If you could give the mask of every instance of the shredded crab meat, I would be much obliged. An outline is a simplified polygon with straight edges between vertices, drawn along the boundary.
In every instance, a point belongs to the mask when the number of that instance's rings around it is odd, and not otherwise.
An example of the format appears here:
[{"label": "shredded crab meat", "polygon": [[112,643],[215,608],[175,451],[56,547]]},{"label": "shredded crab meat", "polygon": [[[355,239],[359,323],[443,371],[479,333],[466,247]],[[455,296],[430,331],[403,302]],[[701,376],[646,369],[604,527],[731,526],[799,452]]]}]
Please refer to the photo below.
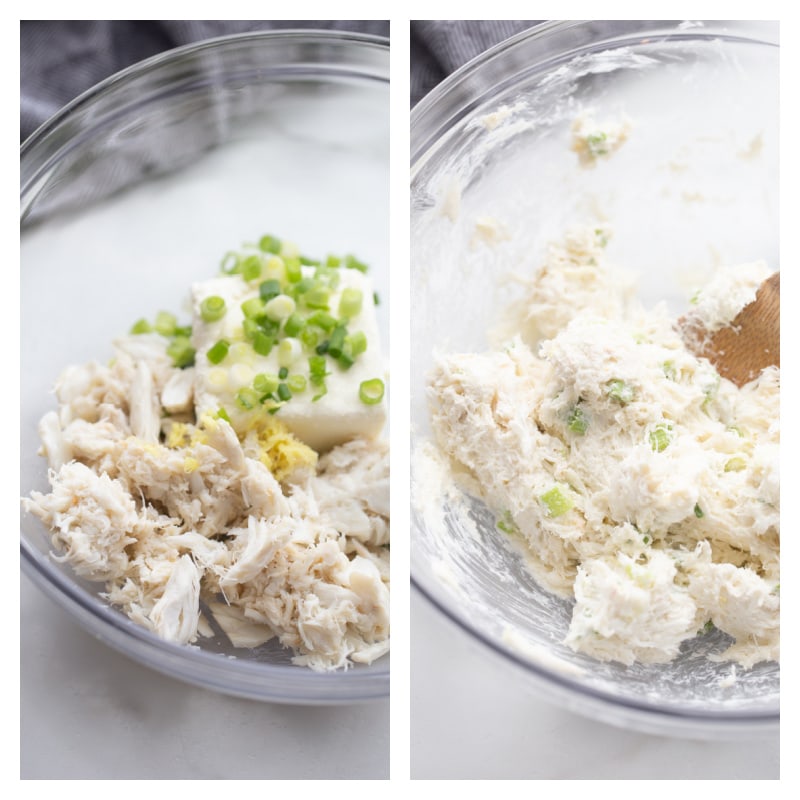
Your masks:
[{"label": "shredded crab meat", "polygon": [[[269,440],[281,442],[284,473],[279,481],[266,466],[265,442],[256,435],[239,437],[227,420],[208,415],[192,418],[192,371],[173,368],[162,337],[147,335],[119,339],[111,366],[93,363],[67,368],[56,383],[59,411],[48,412],[40,423],[41,452],[49,461],[50,492],[33,492],[22,504],[51,530],[55,558],[69,563],[79,576],[104,583],[104,596],[136,621],[166,640],[189,645],[211,630],[201,617],[202,605],[235,646],[254,647],[275,638],[293,651],[295,663],[324,671],[373,661],[389,651],[389,464],[387,443],[380,439],[354,438],[319,457],[283,432]],[[164,414],[188,414],[190,422],[164,422]]]}]

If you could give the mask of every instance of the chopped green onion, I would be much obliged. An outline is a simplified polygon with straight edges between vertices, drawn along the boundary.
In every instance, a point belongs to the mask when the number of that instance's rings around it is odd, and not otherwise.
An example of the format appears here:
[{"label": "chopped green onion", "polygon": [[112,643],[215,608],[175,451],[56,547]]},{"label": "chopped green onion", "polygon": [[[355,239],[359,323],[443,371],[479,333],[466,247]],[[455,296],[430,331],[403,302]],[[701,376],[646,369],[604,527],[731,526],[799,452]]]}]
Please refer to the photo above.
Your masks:
[{"label": "chopped green onion", "polygon": [[292,393],[287,384],[283,382],[279,384],[277,392],[280,401],[285,402],[292,398]]},{"label": "chopped green onion", "polygon": [[318,310],[309,316],[305,322],[309,325],[313,325],[319,327],[327,333],[331,332],[337,326],[337,320],[330,314],[326,311],[322,310]]},{"label": "chopped green onion", "polygon": [[278,362],[281,367],[290,367],[299,359],[302,354],[303,350],[301,342],[297,339],[287,337],[280,341],[278,348]]},{"label": "chopped green onion", "polygon": [[223,339],[221,339],[214,344],[207,352],[206,355],[209,362],[216,365],[222,362],[227,355],[230,347],[229,342]]},{"label": "chopped green onion", "polygon": [[315,349],[319,342],[320,336],[312,327],[304,327],[300,332],[299,337],[304,346],[310,350]]},{"label": "chopped green onion", "polygon": [[266,317],[274,321],[281,322],[289,317],[295,310],[295,301],[287,295],[283,294],[279,294],[267,302],[265,308]]},{"label": "chopped green onion", "polygon": [[327,394],[327,386],[323,383],[320,388],[320,390],[317,394],[312,397],[312,402],[317,402]]},{"label": "chopped green onion", "polygon": [[311,258],[300,254],[299,258],[302,265],[309,266],[316,266],[320,265],[320,261],[317,259]]},{"label": "chopped green onion", "polygon": [[281,323],[270,319],[265,316],[258,319],[258,324],[261,330],[268,335],[275,337],[277,337],[280,331]]},{"label": "chopped green onion", "polygon": [[257,407],[259,403],[259,397],[255,390],[248,387],[244,387],[239,389],[236,395],[236,403],[242,408],[246,410],[251,410]]},{"label": "chopped green onion", "polygon": [[365,274],[368,270],[368,265],[362,262],[353,255],[349,254],[345,256],[344,262],[346,267],[351,269],[355,269]]},{"label": "chopped green onion", "polygon": [[200,305],[200,312],[202,319],[206,322],[213,322],[222,318],[226,312],[226,304],[224,299],[216,294],[203,299]]},{"label": "chopped green onion", "polygon": [[223,258],[221,265],[221,271],[222,271],[228,274],[237,274],[240,269],[240,259],[238,254],[234,252],[228,252]]},{"label": "chopped green onion", "polygon": [[699,505],[699,504],[696,503],[694,507],[694,513],[697,518],[700,519],[704,517],[704,513]]},{"label": "chopped green onion", "polygon": [[367,349],[367,337],[363,331],[357,331],[346,338],[346,343],[349,342],[351,353],[354,358],[364,353]]},{"label": "chopped green onion", "polygon": [[746,467],[746,462],[743,458],[739,457],[733,457],[727,461],[724,467],[724,472],[736,472],[743,471]]},{"label": "chopped green onion", "polygon": [[177,325],[177,321],[174,315],[165,311],[159,311],[156,317],[154,326],[156,331],[163,336],[174,336]]},{"label": "chopped green onion", "polygon": [[346,338],[339,355],[336,359],[342,369],[347,369],[355,363],[355,359],[352,353],[352,346]]},{"label": "chopped green onion", "polygon": [[569,413],[567,420],[567,426],[571,431],[580,435],[584,435],[589,425],[589,421],[587,417],[579,406],[575,406]]},{"label": "chopped green onion", "polygon": [[330,342],[326,339],[321,342],[315,349],[316,353],[321,356],[327,354]]},{"label": "chopped green onion", "polygon": [[267,258],[263,268],[262,277],[268,281],[273,280],[278,281],[281,285],[287,281],[287,273],[284,260],[279,255],[273,255]]},{"label": "chopped green onion", "polygon": [[279,280],[273,279],[262,281],[259,287],[259,296],[265,303],[271,299],[281,294],[281,285]]},{"label": "chopped green onion", "polygon": [[305,293],[302,300],[309,309],[329,310],[329,306],[330,290],[324,286],[316,285]]},{"label": "chopped green onion", "polygon": [[284,323],[284,333],[288,336],[295,337],[302,331],[306,324],[304,319],[298,313],[291,313]]},{"label": "chopped green onion", "polygon": [[309,357],[309,371],[311,383],[316,386],[323,385],[324,379],[328,374],[326,360],[323,356],[315,355]]},{"label": "chopped green onion", "polygon": [[307,389],[307,381],[304,375],[298,374],[288,375],[286,382],[290,390],[294,393],[301,393]]},{"label": "chopped green onion", "polygon": [[341,294],[339,305],[339,313],[340,317],[352,318],[356,316],[361,312],[363,299],[363,294],[361,290],[356,288],[345,288]]},{"label": "chopped green onion", "polygon": [[254,351],[261,356],[268,356],[271,351],[274,344],[274,339],[262,330],[258,330],[254,335],[252,339],[252,346]]},{"label": "chopped green onion", "polygon": [[649,439],[652,449],[657,452],[663,452],[672,440],[672,425],[669,423],[660,423],[649,433]]},{"label": "chopped green onion", "polygon": [[173,339],[168,346],[166,352],[173,360],[174,366],[178,368],[185,368],[194,364],[195,356],[195,351],[189,339],[182,336],[178,336]]},{"label": "chopped green onion", "polygon": [[610,380],[606,385],[606,389],[608,396],[623,405],[630,403],[634,398],[634,388],[624,381],[619,379]]},{"label": "chopped green onion", "polygon": [[242,277],[245,281],[253,281],[261,277],[263,264],[260,255],[252,255],[248,257],[241,263],[240,270]]},{"label": "chopped green onion", "polygon": [[379,295],[376,290],[374,293],[373,291],[373,304],[376,306],[380,305],[380,300]]},{"label": "chopped green onion", "polygon": [[359,389],[359,397],[363,404],[372,405],[380,403],[384,396],[385,390],[384,382],[379,377],[361,382]]},{"label": "chopped green onion", "polygon": [[556,484],[553,488],[542,494],[539,498],[543,504],[547,507],[548,513],[550,517],[558,517],[570,511],[574,506],[574,501],[565,490]]},{"label": "chopped green onion", "polygon": [[241,310],[246,318],[257,319],[265,314],[265,302],[259,297],[254,297],[244,301],[241,305]]},{"label": "chopped green onion", "polygon": [[288,371],[287,367],[283,366],[279,369],[279,371],[278,376],[280,380],[285,380],[288,376]]},{"label": "chopped green onion", "polygon": [[508,511],[504,511],[501,517],[496,524],[497,528],[507,534],[515,534],[520,532],[510,512]]},{"label": "chopped green onion", "polygon": [[287,280],[294,284],[298,283],[302,278],[302,267],[299,258],[293,257],[284,259]]},{"label": "chopped green onion", "polygon": [[231,420],[226,410],[221,406],[216,413],[216,417],[224,420],[230,424]]},{"label": "chopped green onion", "polygon": [[326,259],[325,266],[329,267],[336,268],[340,267],[342,260],[340,257],[332,254],[329,254]]},{"label": "chopped green onion", "polygon": [[346,326],[339,325],[334,330],[330,338],[328,348],[328,352],[333,358],[338,359],[342,354],[342,349],[344,344],[347,331]]},{"label": "chopped green onion", "polygon": [[245,338],[251,341],[258,332],[262,330],[260,326],[256,320],[247,318],[244,318],[242,322],[242,328]]},{"label": "chopped green onion", "polygon": [[589,134],[586,138],[587,147],[591,156],[596,157],[600,155],[604,155],[608,153],[608,147],[606,143],[607,137],[606,133],[601,131],[596,133]]},{"label": "chopped green onion", "polygon": [[276,237],[269,235],[264,235],[259,242],[259,249],[266,253],[267,252],[274,254],[279,254],[281,250],[281,241]]},{"label": "chopped green onion", "polygon": [[130,330],[130,333],[136,335],[142,334],[149,333],[153,331],[153,326],[145,319],[143,318],[136,321]]},{"label": "chopped green onion", "polygon": [[255,377],[253,381],[253,388],[261,395],[270,395],[276,391],[280,382],[279,377],[273,374],[259,373]]},{"label": "chopped green onion", "polygon": [[304,277],[299,280],[295,285],[294,290],[298,295],[306,293],[316,286],[316,281],[312,278],[308,277]]}]

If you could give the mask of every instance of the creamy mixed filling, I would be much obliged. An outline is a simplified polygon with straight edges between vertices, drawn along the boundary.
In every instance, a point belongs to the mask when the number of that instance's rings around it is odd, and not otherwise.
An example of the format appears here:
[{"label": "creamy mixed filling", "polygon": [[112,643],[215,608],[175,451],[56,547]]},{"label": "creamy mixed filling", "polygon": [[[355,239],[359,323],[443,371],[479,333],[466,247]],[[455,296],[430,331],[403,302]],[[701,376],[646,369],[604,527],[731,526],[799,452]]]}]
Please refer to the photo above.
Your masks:
[{"label": "creamy mixed filling", "polygon": [[[675,658],[682,643],[712,624],[735,640],[722,657],[747,666],[779,657],[779,369],[772,366],[741,388],[720,377],[710,362],[691,353],[664,307],[646,310],[633,297],[633,283],[607,262],[604,250],[610,231],[600,227],[570,231],[564,242],[552,247],[545,263],[525,285],[494,334],[496,349],[483,353],[448,354],[438,360],[428,386],[432,425],[440,450],[471,473],[503,531],[525,543],[536,578],[547,590],[576,600],[566,641],[572,648],[602,660],[664,662]],[[730,323],[770,271],[763,262],[723,270],[696,297],[696,315],[711,328]]]},{"label": "creamy mixed filling", "polygon": [[256,647],[274,638],[294,652],[294,662],[320,671],[373,661],[389,648],[389,450],[380,435],[386,418],[382,365],[372,292],[360,262],[329,258],[324,265],[303,264],[293,247],[266,236],[261,245],[226,261],[225,275],[194,286],[192,325],[181,328],[170,315],[160,314],[154,326],[143,322],[115,342],[112,362],[67,367],[55,386],[59,407],[40,420],[42,451],[49,461],[50,493],[33,492],[22,504],[51,529],[55,559],[67,562],[79,576],[105,584],[104,597],[138,623],[170,641],[189,645],[220,627],[236,647]]}]

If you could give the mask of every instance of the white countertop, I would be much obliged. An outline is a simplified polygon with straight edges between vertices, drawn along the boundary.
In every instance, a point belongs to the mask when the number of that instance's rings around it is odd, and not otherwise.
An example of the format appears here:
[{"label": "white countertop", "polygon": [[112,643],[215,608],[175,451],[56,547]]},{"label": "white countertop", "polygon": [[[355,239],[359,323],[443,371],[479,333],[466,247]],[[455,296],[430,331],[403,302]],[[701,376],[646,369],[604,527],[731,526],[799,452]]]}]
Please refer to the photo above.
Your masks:
[{"label": "white countertop", "polygon": [[23,575],[21,579],[20,702],[20,775],[21,779],[380,779],[389,777],[389,701],[338,707],[297,707],[262,703],[220,695],[176,681],[136,663],[89,635]]},{"label": "white countertop", "polygon": [[412,590],[411,605],[412,652],[411,657],[411,778],[418,779],[777,779],[779,775],[779,737],[777,733],[761,740],[736,742],[706,742],[661,737],[620,729],[575,715],[527,693],[521,693],[467,635],[439,613],[423,598]]}]

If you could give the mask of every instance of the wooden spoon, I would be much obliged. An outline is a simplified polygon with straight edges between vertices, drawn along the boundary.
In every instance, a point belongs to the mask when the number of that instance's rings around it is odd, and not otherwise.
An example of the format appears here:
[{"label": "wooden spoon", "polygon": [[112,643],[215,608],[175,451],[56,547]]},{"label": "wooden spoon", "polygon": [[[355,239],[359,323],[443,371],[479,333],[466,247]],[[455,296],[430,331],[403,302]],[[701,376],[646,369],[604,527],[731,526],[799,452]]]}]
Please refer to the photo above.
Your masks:
[{"label": "wooden spoon", "polygon": [[757,377],[764,368],[772,365],[780,367],[780,273],[776,272],[764,281],[759,288],[755,300],[740,311],[730,326],[723,327],[710,335],[688,316],[680,318],[679,323],[686,345],[696,355],[707,358],[716,368],[719,373],[740,387]]}]

